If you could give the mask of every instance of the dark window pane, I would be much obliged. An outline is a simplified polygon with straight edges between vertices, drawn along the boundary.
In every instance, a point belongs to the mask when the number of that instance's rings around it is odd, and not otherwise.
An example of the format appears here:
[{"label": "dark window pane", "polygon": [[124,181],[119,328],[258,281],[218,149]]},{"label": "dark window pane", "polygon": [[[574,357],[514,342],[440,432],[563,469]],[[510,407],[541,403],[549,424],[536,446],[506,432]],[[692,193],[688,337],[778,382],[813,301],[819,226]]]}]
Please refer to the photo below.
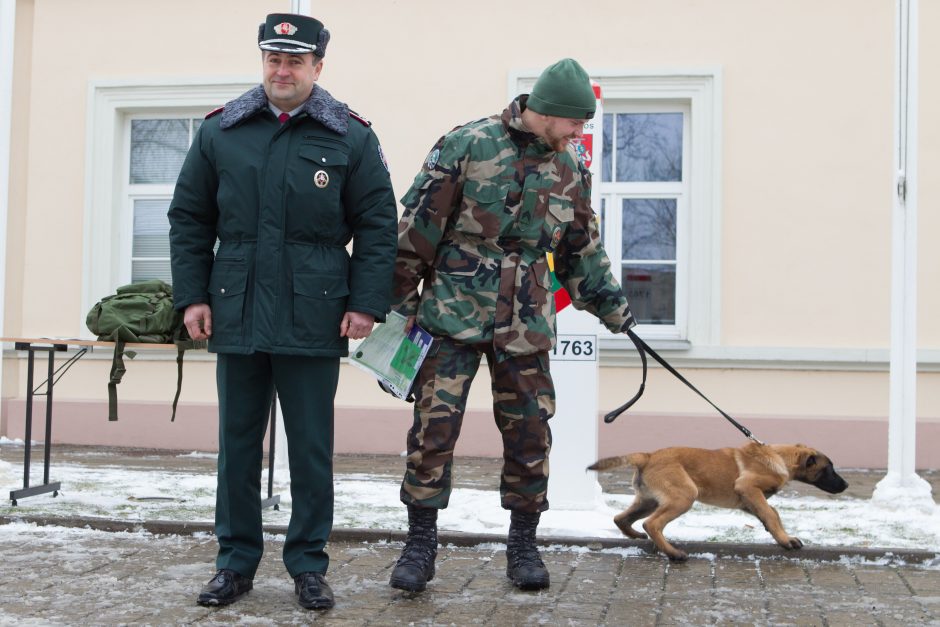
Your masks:
[{"label": "dark window pane", "polygon": [[175,183],[187,152],[190,141],[189,132],[190,121],[186,119],[131,120],[131,139],[130,184],[170,184]]},{"label": "dark window pane", "polygon": [[676,213],[677,201],[673,199],[622,199],[622,258],[626,260],[676,260]]},{"label": "dark window pane", "polygon": [[675,295],[676,278],[675,267],[671,265],[656,265],[652,264],[636,265],[627,265],[622,268],[622,285],[632,311],[638,324],[665,325],[675,325]]},{"label": "dark window pane", "polygon": [[621,182],[665,182],[682,180],[682,147],[683,113],[651,113],[649,114],[617,114],[616,124],[617,148],[616,181]]},{"label": "dark window pane", "polygon": [[612,179],[611,173],[612,169],[612,147],[613,125],[613,114],[603,114],[602,137],[602,142],[603,146],[602,153],[602,182],[610,182]]}]

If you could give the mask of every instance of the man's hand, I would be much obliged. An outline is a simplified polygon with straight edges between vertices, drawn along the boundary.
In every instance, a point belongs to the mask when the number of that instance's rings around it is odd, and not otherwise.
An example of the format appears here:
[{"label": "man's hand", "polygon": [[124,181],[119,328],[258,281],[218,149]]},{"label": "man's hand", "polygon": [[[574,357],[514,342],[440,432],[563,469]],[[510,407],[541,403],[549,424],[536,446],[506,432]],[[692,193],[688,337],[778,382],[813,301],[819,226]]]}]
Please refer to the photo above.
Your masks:
[{"label": "man's hand", "polygon": [[375,320],[373,316],[368,314],[357,312],[347,311],[342,320],[340,326],[340,336],[352,339],[362,339],[370,335]]},{"label": "man's hand", "polygon": [[416,320],[416,316],[412,315],[407,317],[404,329],[404,334],[407,336],[409,332],[410,332],[414,325]]},{"label": "man's hand", "polygon": [[208,304],[200,303],[190,305],[185,309],[183,322],[191,339],[198,341],[202,340],[206,340],[212,335],[212,320],[211,309]]}]

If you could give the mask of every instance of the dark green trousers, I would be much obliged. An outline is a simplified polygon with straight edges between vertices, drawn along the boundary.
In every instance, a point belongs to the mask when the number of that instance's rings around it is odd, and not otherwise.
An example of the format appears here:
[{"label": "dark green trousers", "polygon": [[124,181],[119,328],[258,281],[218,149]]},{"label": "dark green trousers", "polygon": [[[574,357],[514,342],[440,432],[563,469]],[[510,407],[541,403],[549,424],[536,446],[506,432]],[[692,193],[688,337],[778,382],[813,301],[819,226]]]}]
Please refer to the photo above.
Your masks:
[{"label": "dark green trousers", "polygon": [[216,567],[231,569],[247,577],[253,577],[263,554],[261,506],[261,481],[263,446],[273,394],[277,390],[287,439],[291,481],[291,516],[283,551],[283,560],[291,577],[304,572],[326,572],[330,560],[324,548],[331,530],[333,517],[332,453],[333,449],[333,406],[339,371],[339,357],[306,357],[255,353],[248,355],[218,354],[217,379],[220,415],[217,498],[215,527],[219,545]]}]

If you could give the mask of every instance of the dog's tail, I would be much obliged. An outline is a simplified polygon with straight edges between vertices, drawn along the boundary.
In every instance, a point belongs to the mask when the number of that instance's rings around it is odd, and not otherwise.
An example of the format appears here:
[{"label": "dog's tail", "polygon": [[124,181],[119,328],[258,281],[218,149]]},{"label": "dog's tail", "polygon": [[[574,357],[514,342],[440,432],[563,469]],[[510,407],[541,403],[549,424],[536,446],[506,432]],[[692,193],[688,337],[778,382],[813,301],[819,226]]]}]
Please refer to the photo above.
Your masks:
[{"label": "dog's tail", "polygon": [[631,466],[638,469],[642,469],[648,462],[650,457],[648,453],[633,453],[628,455],[604,458],[599,460],[586,469],[591,470],[604,471],[626,466]]}]

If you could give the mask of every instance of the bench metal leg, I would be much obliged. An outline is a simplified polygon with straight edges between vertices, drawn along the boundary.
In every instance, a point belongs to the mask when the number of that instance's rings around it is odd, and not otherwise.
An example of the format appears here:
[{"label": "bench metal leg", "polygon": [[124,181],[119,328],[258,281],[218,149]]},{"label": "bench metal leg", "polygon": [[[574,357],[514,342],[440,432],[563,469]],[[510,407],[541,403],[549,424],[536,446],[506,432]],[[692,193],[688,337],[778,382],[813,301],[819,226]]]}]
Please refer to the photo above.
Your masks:
[{"label": "bench metal leg", "polygon": [[[29,497],[50,492],[56,497],[61,486],[60,482],[49,482],[49,476],[51,445],[51,429],[54,375],[54,353],[57,347],[43,348],[35,348],[31,344],[21,345],[17,344],[16,349],[21,350],[26,349],[28,353],[27,391],[25,414],[24,470],[23,489],[10,491],[10,497],[13,507],[17,506],[18,499]],[[46,383],[46,427],[44,439],[44,465],[43,484],[38,486],[30,487],[30,475],[33,401],[35,396],[34,387],[35,350],[46,350],[48,354],[48,371]]]}]

